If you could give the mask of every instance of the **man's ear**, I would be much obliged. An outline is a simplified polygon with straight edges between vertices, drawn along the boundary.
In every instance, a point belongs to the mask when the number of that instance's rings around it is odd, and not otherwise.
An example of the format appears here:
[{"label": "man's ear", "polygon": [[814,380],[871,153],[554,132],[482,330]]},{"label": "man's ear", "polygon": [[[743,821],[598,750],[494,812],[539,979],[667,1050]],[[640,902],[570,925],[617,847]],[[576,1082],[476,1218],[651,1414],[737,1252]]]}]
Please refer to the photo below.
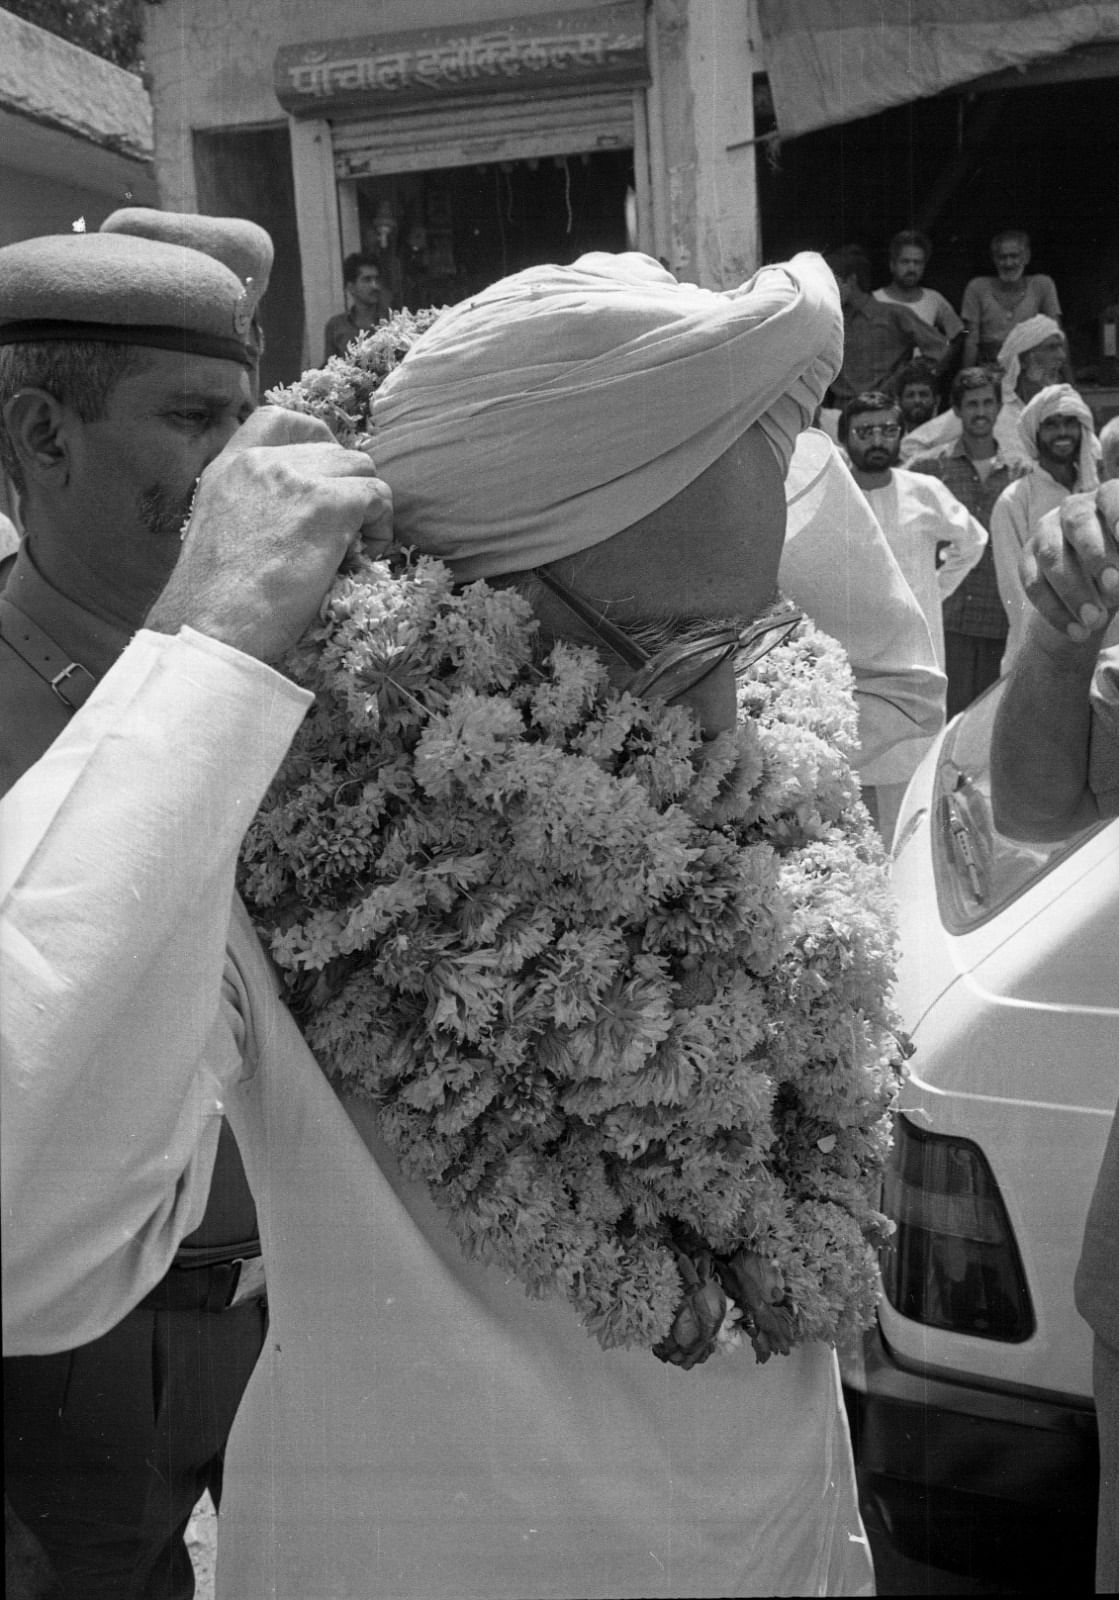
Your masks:
[{"label": "man's ear", "polygon": [[58,399],[43,389],[25,388],[11,398],[4,407],[3,420],[20,461],[29,486],[34,483],[43,487],[63,487],[68,480],[70,468],[70,449],[67,429],[68,411]]}]

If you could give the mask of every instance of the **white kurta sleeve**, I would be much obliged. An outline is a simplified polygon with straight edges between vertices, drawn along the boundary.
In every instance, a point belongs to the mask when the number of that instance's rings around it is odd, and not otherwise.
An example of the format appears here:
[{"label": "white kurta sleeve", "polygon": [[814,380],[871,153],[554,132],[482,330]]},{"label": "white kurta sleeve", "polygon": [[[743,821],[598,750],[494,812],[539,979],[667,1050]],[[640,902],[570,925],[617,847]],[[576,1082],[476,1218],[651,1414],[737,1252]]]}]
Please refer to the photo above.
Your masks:
[{"label": "white kurta sleeve", "polygon": [[997,500],[991,514],[990,537],[999,595],[1008,618],[1009,632],[1001,670],[1006,672],[1020,643],[1028,600],[1019,574],[1019,559],[1029,531],[1029,517],[1028,502],[1023,498],[1028,480],[1017,480]]},{"label": "white kurta sleeve", "polygon": [[221,980],[236,861],[242,836],[312,698],[266,666],[186,628],[177,638],[141,632],[60,737],[0,803],[0,927],[3,1117],[2,1150],[3,1300],[6,1353],[40,1354],[85,1343],[111,1328],[162,1277],[180,1240],[201,1219],[211,1176],[225,1084],[238,1078],[241,1059]]},{"label": "white kurta sleeve", "polygon": [[938,589],[942,600],[953,593],[979,561],[988,542],[988,533],[973,515],[938,480],[929,478],[930,486],[934,484],[944,493],[936,498],[942,505],[944,547],[937,570]]}]

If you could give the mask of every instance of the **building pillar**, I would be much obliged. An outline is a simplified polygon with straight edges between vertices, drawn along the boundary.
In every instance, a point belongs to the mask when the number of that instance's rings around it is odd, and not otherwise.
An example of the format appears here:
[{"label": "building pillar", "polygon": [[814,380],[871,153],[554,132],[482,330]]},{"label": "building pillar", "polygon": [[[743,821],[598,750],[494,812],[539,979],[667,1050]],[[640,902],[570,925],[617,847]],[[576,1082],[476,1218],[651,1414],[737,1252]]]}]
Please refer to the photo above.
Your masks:
[{"label": "building pillar", "polygon": [[328,317],[344,309],[342,270],[343,253],[330,124],[324,120],[289,118],[296,217],[299,245],[305,315],[303,366],[319,363],[322,353],[321,340]]},{"label": "building pillar", "polygon": [[689,0],[685,49],[694,139],[695,235],[692,277],[707,288],[724,289],[737,286],[760,266],[760,248],[752,78],[762,67],[759,55],[760,38],[754,0]]}]

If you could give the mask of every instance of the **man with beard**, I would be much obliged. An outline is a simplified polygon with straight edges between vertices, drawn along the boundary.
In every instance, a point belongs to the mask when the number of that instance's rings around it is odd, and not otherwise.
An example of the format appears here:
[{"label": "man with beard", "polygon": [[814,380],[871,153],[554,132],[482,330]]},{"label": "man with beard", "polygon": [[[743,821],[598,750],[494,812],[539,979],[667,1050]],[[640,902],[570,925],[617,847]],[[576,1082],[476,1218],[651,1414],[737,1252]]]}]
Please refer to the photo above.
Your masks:
[{"label": "man with beard", "polygon": [[[994,430],[1000,407],[994,378],[988,368],[972,367],[958,372],[952,386],[952,409],[962,428],[958,439],[908,462],[909,470],[938,478],[989,533],[992,507],[1016,474],[1001,450]],[[947,717],[961,711],[998,678],[1009,625],[998,590],[990,542],[978,562],[943,605],[946,671],[948,678]]]},{"label": "man with beard", "polygon": [[1004,490],[992,509],[990,526],[991,546],[1000,596],[1007,614],[1009,629],[1001,670],[1007,672],[1019,648],[1029,607],[1020,572],[1021,553],[1046,514],[1056,509],[1071,493],[1095,490],[1098,484],[1097,461],[1099,450],[1093,429],[1092,413],[1077,391],[1067,384],[1053,384],[1036,393],[1023,410],[1020,423],[1020,440],[1031,466]]},{"label": "man with beard", "polygon": [[942,334],[916,314],[912,308],[892,300],[877,300],[870,291],[871,277],[869,258],[859,246],[847,245],[825,257],[838,282],[844,321],[844,353],[842,369],[831,386],[829,406],[841,407],[859,392],[892,387],[901,368],[911,359],[915,348],[939,370],[948,355],[948,342]]},{"label": "man with beard", "polygon": [[[99,233],[36,238],[0,251],[0,452],[19,493],[26,533],[0,602],[0,794],[41,757],[128,644],[175,565],[196,481],[252,411],[260,339],[255,312],[272,264],[272,241],[252,222],[130,210],[114,214]],[[5,1362],[6,1488],[15,1513],[44,1549],[68,1595],[179,1597],[193,1593],[193,1575],[182,1532],[201,1493],[220,1501],[224,1447],[237,1406],[261,1348],[266,1322],[257,1220],[236,1144],[223,1118],[207,1205],[165,1271],[124,1319],[60,1344],[39,1320]]]},{"label": "man with beard", "polygon": [[1001,349],[1012,329],[1041,314],[1055,320],[1061,317],[1061,309],[1054,281],[1042,273],[1027,274],[1031,258],[1029,235],[1024,230],[1010,229],[996,234],[991,241],[990,252],[996,276],[976,276],[966,284],[961,305],[961,315],[965,330],[963,364],[967,366],[1001,360]]},{"label": "man with beard", "polygon": [[938,383],[936,369],[922,360],[915,360],[902,369],[897,378],[895,386],[900,409],[903,428],[906,435],[935,416],[938,408]]},{"label": "man with beard", "polygon": [[[955,590],[980,559],[988,538],[984,528],[940,481],[898,467],[901,432],[900,409],[896,401],[882,391],[868,391],[854,397],[845,409],[839,426],[855,480],[864,493],[894,555],[925,615],[938,664],[944,670],[946,652],[941,602]],[[884,838],[889,839],[906,783],[899,782],[877,788],[877,821]],[[913,744],[913,771],[930,740]]]},{"label": "man with beard", "polygon": [[938,329],[949,342],[949,371],[963,337],[963,323],[948,300],[940,293],[924,285],[923,279],[933,249],[928,236],[917,230],[902,230],[891,239],[889,249],[890,283],[874,291],[874,299],[902,304],[928,324]]},{"label": "man with beard", "polygon": [[1070,375],[1067,343],[1058,323],[1048,316],[1039,315],[1013,328],[999,350],[998,365],[1001,375],[1001,409],[996,425],[996,434],[1005,455],[1025,470],[1031,465],[1031,459],[1022,442],[1020,428],[1023,411],[1030,400],[1044,388],[1068,381]]}]

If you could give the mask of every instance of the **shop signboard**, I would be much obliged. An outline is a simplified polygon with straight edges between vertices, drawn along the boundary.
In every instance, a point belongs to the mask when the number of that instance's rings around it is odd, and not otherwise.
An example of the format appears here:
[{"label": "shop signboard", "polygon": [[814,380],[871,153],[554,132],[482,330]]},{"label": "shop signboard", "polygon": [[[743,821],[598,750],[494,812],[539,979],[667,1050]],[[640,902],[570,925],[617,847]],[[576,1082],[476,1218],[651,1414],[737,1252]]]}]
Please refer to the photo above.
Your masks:
[{"label": "shop signboard", "polygon": [[568,89],[639,87],[651,82],[645,46],[644,6],[637,0],[617,0],[608,4],[452,28],[439,28],[314,42],[280,48],[275,59],[275,90],[282,107],[292,115],[328,118],[339,112],[360,111],[364,116],[391,115],[401,110],[481,95],[523,95],[542,88],[552,94]]}]

